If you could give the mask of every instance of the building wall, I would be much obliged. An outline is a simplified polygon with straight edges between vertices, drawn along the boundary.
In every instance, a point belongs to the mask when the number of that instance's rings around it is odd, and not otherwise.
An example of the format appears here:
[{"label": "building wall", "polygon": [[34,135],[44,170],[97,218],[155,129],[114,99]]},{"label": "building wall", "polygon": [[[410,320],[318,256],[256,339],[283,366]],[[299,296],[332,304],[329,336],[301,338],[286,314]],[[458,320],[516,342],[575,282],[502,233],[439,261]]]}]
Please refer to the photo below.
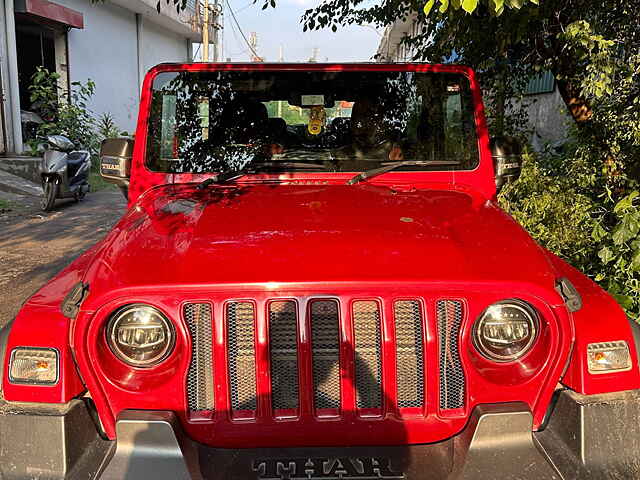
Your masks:
[{"label": "building wall", "polygon": [[567,129],[571,120],[567,112],[564,102],[556,87],[553,92],[538,94],[526,99],[533,102],[527,108],[529,125],[533,132],[530,140],[534,149],[538,151],[545,147],[546,143],[552,145],[564,142],[567,137]]},{"label": "building wall", "polygon": [[147,19],[143,19],[143,56],[142,61],[143,69],[145,73],[151,68],[159,63],[168,62],[183,62],[188,60],[189,48],[187,39],[177,34],[167,31],[160,26],[151,22]]},{"label": "building wall", "polygon": [[69,63],[69,73],[70,81],[86,82],[88,78],[96,83],[96,93],[89,106],[96,116],[106,113],[110,113],[118,127],[132,133],[135,129],[137,119],[140,87],[139,66],[145,72],[153,65],[168,61],[187,61],[189,53],[186,38],[155,24],[146,18],[142,18],[141,25],[142,42],[140,66],[138,56],[138,25],[135,13],[120,6],[106,2],[102,4],[91,4],[86,0],[55,0],[59,4],[84,13],[84,30],[72,29],[68,35]]}]

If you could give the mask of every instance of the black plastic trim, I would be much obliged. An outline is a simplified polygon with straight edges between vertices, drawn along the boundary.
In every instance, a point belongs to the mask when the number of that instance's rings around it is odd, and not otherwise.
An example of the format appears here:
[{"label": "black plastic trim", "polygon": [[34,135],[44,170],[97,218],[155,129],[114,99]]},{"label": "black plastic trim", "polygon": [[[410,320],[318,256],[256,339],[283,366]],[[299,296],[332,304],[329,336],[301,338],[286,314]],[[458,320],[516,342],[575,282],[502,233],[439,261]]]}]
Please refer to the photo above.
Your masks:
[{"label": "black plastic trim", "polygon": [[637,365],[640,366],[640,324],[632,319],[628,318],[630,325],[635,344],[636,350]]},{"label": "black plastic trim", "polygon": [[576,312],[580,310],[583,306],[583,302],[581,297],[579,293],[573,284],[566,277],[562,277],[557,279],[555,288],[557,292],[561,295],[564,300],[565,304],[570,312]]},{"label": "black plastic trim", "polygon": [[8,341],[9,334],[13,323],[13,319],[10,322],[0,329],[0,401],[4,398],[2,394],[2,390],[3,378],[5,370],[6,364],[5,366],[6,353]]}]

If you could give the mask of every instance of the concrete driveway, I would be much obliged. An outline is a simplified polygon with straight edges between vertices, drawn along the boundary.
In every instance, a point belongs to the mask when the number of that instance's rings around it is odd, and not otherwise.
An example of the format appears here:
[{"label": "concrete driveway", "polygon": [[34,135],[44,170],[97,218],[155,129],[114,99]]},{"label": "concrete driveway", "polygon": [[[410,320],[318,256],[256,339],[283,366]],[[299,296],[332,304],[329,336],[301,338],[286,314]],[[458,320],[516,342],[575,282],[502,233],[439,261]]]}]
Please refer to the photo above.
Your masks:
[{"label": "concrete driveway", "polygon": [[20,206],[0,214],[0,327],[14,317],[23,302],[43,285],[48,280],[74,260],[78,256],[96,242],[103,238],[124,212],[126,203],[120,192],[113,190],[105,190],[89,194],[80,204],[73,201],[58,201],[53,212],[45,213],[39,211],[37,197],[23,197]]}]

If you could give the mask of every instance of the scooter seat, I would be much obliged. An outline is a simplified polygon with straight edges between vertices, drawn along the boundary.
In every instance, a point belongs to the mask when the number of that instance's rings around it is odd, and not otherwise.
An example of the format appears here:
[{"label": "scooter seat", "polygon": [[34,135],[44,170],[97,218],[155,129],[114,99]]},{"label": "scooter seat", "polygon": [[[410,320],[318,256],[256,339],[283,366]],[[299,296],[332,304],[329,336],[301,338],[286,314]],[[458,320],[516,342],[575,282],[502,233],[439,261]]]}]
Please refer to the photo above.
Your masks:
[{"label": "scooter seat", "polygon": [[84,162],[89,157],[89,153],[84,151],[74,151],[69,153],[67,157],[67,161],[69,166],[78,166]]}]

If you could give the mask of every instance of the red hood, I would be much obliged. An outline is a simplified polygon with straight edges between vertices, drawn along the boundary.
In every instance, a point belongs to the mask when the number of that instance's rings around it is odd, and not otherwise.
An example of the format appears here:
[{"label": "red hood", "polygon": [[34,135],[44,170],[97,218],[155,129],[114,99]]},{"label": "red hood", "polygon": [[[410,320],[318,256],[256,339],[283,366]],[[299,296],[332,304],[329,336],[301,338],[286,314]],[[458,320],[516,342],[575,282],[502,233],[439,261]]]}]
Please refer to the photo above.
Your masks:
[{"label": "red hood", "polygon": [[533,283],[548,288],[552,286],[555,276],[547,257],[522,228],[494,204],[468,193],[446,190],[395,191],[389,187],[365,185],[259,185],[209,187],[201,191],[191,185],[169,185],[152,189],[137,202],[105,241],[88,273],[87,281],[99,290],[136,286],[278,282],[407,281],[481,282],[510,281]]}]

